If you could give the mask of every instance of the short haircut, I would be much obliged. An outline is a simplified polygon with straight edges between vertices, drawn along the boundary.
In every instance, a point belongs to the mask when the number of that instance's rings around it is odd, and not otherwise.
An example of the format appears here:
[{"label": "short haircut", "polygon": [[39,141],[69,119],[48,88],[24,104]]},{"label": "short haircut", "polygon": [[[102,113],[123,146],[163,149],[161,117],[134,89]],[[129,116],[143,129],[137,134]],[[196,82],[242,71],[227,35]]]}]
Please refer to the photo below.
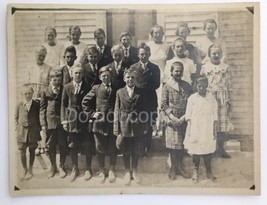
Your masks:
[{"label": "short haircut", "polygon": [[182,21],[178,22],[178,23],[175,33],[176,36],[179,36],[180,28],[187,28],[188,32],[189,35],[190,33],[190,28],[188,27],[188,23],[184,21]]},{"label": "short haircut", "polygon": [[177,66],[181,67],[184,72],[184,67],[182,63],[177,61],[178,62],[173,62],[171,66],[170,72],[172,72],[176,66]]},{"label": "short haircut", "polygon": [[136,76],[137,73],[134,69],[130,68],[128,69],[126,69],[123,74],[123,76],[124,78],[126,74],[135,74]]},{"label": "short haircut", "polygon": [[47,50],[45,46],[44,48],[43,44],[41,47],[40,45],[37,49],[36,47],[35,53],[37,54],[41,52],[45,52],[46,56],[47,54]]},{"label": "short haircut", "polygon": [[213,44],[209,46],[208,50],[208,54],[209,58],[211,54],[211,49],[214,48],[219,48],[222,54],[223,52],[221,46],[217,44]]},{"label": "short haircut", "polygon": [[132,37],[130,33],[128,32],[121,32],[119,38],[120,42],[122,38],[126,36],[129,36],[131,40],[132,38]]},{"label": "short haircut", "polygon": [[58,69],[54,69],[50,71],[49,76],[49,80],[51,80],[53,78],[58,77],[62,78],[62,74],[60,70]]},{"label": "short haircut", "polygon": [[53,32],[55,35],[56,37],[57,35],[57,33],[55,28],[51,26],[49,26],[45,28],[45,34],[49,32]]},{"label": "short haircut", "polygon": [[102,35],[106,36],[105,33],[105,31],[101,28],[99,28],[95,30],[94,32],[94,36],[96,39],[99,35],[104,34]]},{"label": "short haircut", "polygon": [[205,30],[208,23],[212,23],[215,24],[215,29],[217,29],[217,24],[215,20],[213,19],[206,19],[203,23],[203,29]]},{"label": "short haircut", "polygon": [[146,45],[147,44],[143,42],[139,44],[141,45],[138,46],[138,51],[140,51],[140,49],[144,49],[145,51],[150,53],[150,47]]},{"label": "short haircut", "polygon": [[111,75],[111,68],[108,66],[103,66],[99,71],[99,76],[101,76],[101,74],[107,71],[110,72]]},{"label": "short haircut", "polygon": [[123,55],[123,47],[119,44],[115,45],[111,48],[111,53],[113,53],[115,51],[120,51]]},{"label": "short haircut", "polygon": [[74,53],[76,57],[76,50],[74,46],[72,45],[70,46],[68,46],[65,50],[64,54],[65,56],[67,52],[72,53]]},{"label": "short haircut", "polygon": [[153,36],[153,34],[156,29],[160,29],[160,30],[164,36],[164,31],[163,27],[157,24],[155,25],[153,25],[155,26],[151,28],[150,32],[150,36]]},{"label": "short haircut", "polygon": [[23,94],[25,90],[30,90],[33,94],[34,92],[34,90],[31,84],[23,84],[21,90],[22,95]]},{"label": "short haircut", "polygon": [[172,47],[173,49],[177,41],[178,42],[182,42],[186,47],[186,42],[183,38],[179,37],[178,38],[174,40],[172,44]]},{"label": "short haircut", "polygon": [[86,48],[81,56],[80,61],[81,65],[84,66],[87,62],[88,64],[88,56],[90,55],[97,54],[98,57],[99,55],[99,53],[96,47],[94,46],[90,47],[86,47]]},{"label": "short haircut", "polygon": [[73,68],[72,72],[74,75],[73,71],[78,68],[79,69],[83,72],[81,73],[84,73],[84,70],[82,66],[80,65],[82,64],[76,64]]},{"label": "short haircut", "polygon": [[69,33],[70,35],[72,31],[78,31],[81,35],[81,30],[79,26],[70,26],[69,29]]},{"label": "short haircut", "polygon": [[203,82],[207,85],[208,85],[208,79],[205,75],[201,75],[203,76],[198,77],[196,81],[196,84],[200,84],[198,83]]}]

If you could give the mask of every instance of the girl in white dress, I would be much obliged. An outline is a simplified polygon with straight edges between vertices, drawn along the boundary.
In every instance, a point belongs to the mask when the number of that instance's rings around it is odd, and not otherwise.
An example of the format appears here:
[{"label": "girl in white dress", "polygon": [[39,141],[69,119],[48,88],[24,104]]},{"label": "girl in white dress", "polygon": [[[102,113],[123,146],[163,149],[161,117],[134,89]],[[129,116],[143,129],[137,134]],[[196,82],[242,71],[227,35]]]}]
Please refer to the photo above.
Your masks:
[{"label": "girl in white dress", "polygon": [[206,170],[206,174],[207,178],[213,181],[217,179],[212,173],[211,168],[211,159],[212,153],[214,153],[216,149],[216,144],[217,122],[218,117],[217,114],[217,102],[211,93],[207,92],[208,83],[208,79],[205,77],[201,77],[196,80],[197,92],[189,97],[186,109],[185,118],[187,122],[187,126],[186,135],[184,142],[184,148],[187,149],[189,154],[193,155],[193,162],[194,166],[193,171],[193,182],[197,183],[199,179],[199,174],[198,170],[201,157],[203,157]]},{"label": "girl in white dress", "polygon": [[54,27],[50,27],[50,26],[45,28],[45,42],[43,45],[46,49],[47,50],[47,54],[45,59],[45,63],[49,65],[54,69],[58,69],[64,62],[63,44],[59,43],[56,39],[57,35],[56,29]]}]

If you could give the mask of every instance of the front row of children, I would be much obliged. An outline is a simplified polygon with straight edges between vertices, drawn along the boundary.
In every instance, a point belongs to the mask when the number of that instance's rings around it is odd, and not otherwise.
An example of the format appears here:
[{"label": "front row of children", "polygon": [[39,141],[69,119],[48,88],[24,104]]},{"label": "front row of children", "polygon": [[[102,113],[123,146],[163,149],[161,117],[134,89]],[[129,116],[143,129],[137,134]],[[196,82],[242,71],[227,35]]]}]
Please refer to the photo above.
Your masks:
[{"label": "front row of children", "polygon": [[[61,83],[61,72],[56,70],[50,72],[50,86],[43,91],[40,105],[32,99],[33,89],[26,84],[23,88],[24,101],[18,104],[16,111],[16,127],[21,160],[24,171],[24,178],[28,179],[33,176],[32,169],[34,158],[34,152],[40,139],[40,130],[47,131],[49,150],[49,156],[51,163],[51,169],[48,177],[52,177],[59,171],[60,178],[64,178],[67,174],[65,163],[68,148],[70,152],[72,171],[69,180],[74,181],[79,174],[78,161],[78,152],[85,154],[86,160],[84,179],[89,181],[92,176],[91,164],[93,155],[96,151],[99,164],[99,175],[100,183],[104,183],[106,179],[105,166],[105,155],[110,157],[108,176],[109,182],[114,182],[116,178],[115,169],[118,149],[123,155],[125,169],[124,184],[129,185],[133,179],[140,184],[140,177],[137,170],[139,157],[144,153],[144,142],[143,137],[149,128],[145,113],[146,95],[143,89],[136,87],[136,71],[130,68],[124,71],[124,80],[127,86],[116,91],[112,84],[111,70],[107,65],[99,70],[99,77],[103,83],[95,85],[91,88],[83,81],[84,73],[82,67],[76,66],[73,70],[73,80],[62,88]],[[174,180],[177,170],[183,177],[190,177],[183,171],[183,152],[171,150],[182,150],[184,146],[175,147],[177,141],[183,143],[181,136],[184,128],[185,120],[188,125],[184,145],[193,156],[194,167],[193,178],[194,183],[198,181],[198,169],[200,158],[203,156],[207,172],[207,177],[212,180],[216,179],[211,170],[211,155],[216,149],[216,134],[217,106],[216,101],[211,94],[207,93],[208,82],[206,77],[202,77],[197,80],[197,93],[190,96],[190,85],[181,79],[184,69],[182,63],[174,62],[171,69],[172,79],[164,86],[163,105],[162,109],[169,118],[166,126],[170,128],[166,135],[169,139],[167,146],[170,150],[171,158],[178,158],[178,165],[173,159],[169,177]],[[56,162],[56,144],[59,144],[60,162],[58,169]],[[30,157],[29,167],[27,168],[26,151],[29,147]],[[91,130],[88,126],[91,118],[95,119]],[[178,91],[181,98],[175,96]],[[188,101],[186,106],[187,97]]]}]

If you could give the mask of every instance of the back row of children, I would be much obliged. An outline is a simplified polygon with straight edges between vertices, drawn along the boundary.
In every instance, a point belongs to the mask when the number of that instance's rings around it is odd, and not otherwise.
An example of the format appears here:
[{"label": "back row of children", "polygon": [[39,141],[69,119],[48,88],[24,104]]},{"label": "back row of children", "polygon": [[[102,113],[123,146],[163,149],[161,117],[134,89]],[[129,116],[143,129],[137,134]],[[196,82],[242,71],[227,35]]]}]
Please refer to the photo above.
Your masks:
[{"label": "back row of children", "polygon": [[[24,126],[20,121],[21,114],[19,109],[21,105],[26,106],[33,97],[26,97],[35,94],[34,98],[40,98],[40,125],[42,130],[47,133],[51,166],[49,177],[53,177],[58,172],[55,160],[56,144],[60,144],[60,162],[59,171],[62,178],[66,176],[65,160],[68,147],[69,147],[72,164],[71,181],[74,181],[79,174],[78,163],[78,153],[82,145],[86,160],[86,169],[83,176],[88,181],[92,176],[91,161],[96,148],[99,165],[99,177],[102,184],[106,180],[105,167],[105,155],[110,155],[110,163],[108,178],[111,183],[115,180],[115,167],[118,148],[123,152],[126,172],[124,179],[128,185],[133,177],[138,183],[141,179],[137,173],[138,160],[143,151],[143,145],[149,150],[151,143],[152,129],[157,117],[158,97],[156,93],[162,82],[162,73],[160,68],[149,60],[152,51],[146,44],[142,43],[138,50],[130,45],[131,37],[130,33],[122,33],[120,38],[122,43],[127,49],[120,45],[115,46],[108,52],[104,50],[108,48],[105,44],[105,32],[101,29],[96,30],[95,37],[97,42],[101,42],[99,46],[86,47],[80,59],[81,65],[74,65],[78,58],[76,45],[81,33],[79,27],[70,27],[70,37],[74,40],[73,45],[66,48],[63,56],[66,61],[66,65],[55,71],[44,62],[48,50],[43,46],[36,51],[36,60],[38,67],[30,70],[29,74],[31,86],[27,86],[24,91],[25,97],[25,102],[18,107],[16,118],[17,124],[29,129],[31,125]],[[187,99],[192,92],[191,82],[181,81],[183,74],[189,72],[186,63],[176,60],[169,65],[171,67],[164,70],[169,72],[169,78],[164,82],[162,110],[168,118],[173,115],[170,119],[171,128],[175,134],[170,135],[166,126],[166,145],[170,150],[172,165],[169,176],[173,180],[178,170],[182,176],[187,177],[182,167],[183,143],[185,128],[184,116]],[[213,45],[209,47],[208,56],[218,61],[207,61],[201,72],[208,77],[208,88],[216,97],[219,103],[219,109],[224,110],[219,117],[219,122],[224,121],[223,125],[227,123],[227,116],[230,105],[230,76],[228,66],[221,62],[222,56],[222,49],[220,45]],[[25,171],[25,178],[32,178],[32,166],[34,158],[32,150],[38,147],[36,143],[40,138],[36,131],[36,138],[29,140],[29,135],[24,129],[24,137],[17,139],[25,146],[19,146],[20,150],[22,163]],[[177,58],[188,58],[185,54],[187,43],[183,38],[178,38],[171,47]],[[31,147],[29,169],[25,163],[25,154],[27,146]],[[138,113],[143,112],[147,113],[146,123],[138,118]],[[88,130],[88,116],[94,118],[93,128]],[[172,93],[167,89],[169,84],[179,95],[167,96]],[[179,80],[173,81],[174,72],[182,73]],[[219,132],[223,134],[228,128],[224,125],[219,127]],[[152,31],[152,35],[158,30],[164,30],[157,25]],[[132,118],[141,120],[133,123]],[[113,58],[115,62],[111,62],[109,55]],[[179,154],[171,149],[180,150]],[[144,93],[149,100],[144,100]],[[170,139],[174,145],[169,146]],[[181,71],[177,71],[176,67],[180,67]],[[181,84],[186,85],[184,91]],[[55,29],[50,29],[56,35]],[[115,113],[111,114],[115,106]],[[199,126],[193,123],[192,127]],[[30,114],[31,109],[26,109]],[[221,154],[226,154],[223,149]],[[179,164],[175,163],[179,160]]]}]

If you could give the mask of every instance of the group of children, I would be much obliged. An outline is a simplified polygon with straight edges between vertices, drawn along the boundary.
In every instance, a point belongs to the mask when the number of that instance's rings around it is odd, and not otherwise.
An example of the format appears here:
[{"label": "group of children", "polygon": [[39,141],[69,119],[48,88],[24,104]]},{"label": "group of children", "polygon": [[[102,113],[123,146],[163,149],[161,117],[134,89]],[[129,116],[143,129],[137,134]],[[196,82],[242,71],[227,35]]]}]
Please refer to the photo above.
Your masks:
[{"label": "group of children", "polygon": [[[159,120],[166,139],[166,146],[170,154],[171,164],[169,178],[174,180],[178,173],[186,178],[192,177],[185,171],[183,163],[184,148],[192,155],[194,164],[193,181],[198,183],[198,169],[200,157],[203,156],[207,172],[207,177],[212,180],[216,179],[211,170],[211,155],[216,149],[217,135],[225,136],[225,132],[229,131],[229,120],[228,116],[231,105],[230,85],[231,87],[229,66],[221,62],[223,58],[223,51],[220,44],[211,44],[208,49],[206,59],[200,71],[201,76],[196,81],[196,64],[188,58],[188,44],[185,38],[179,37],[174,41],[171,47],[174,57],[166,62],[165,68],[164,63],[160,63],[160,67],[150,61],[150,55],[155,52],[145,43],[141,43],[138,48],[131,46],[132,36],[127,32],[120,33],[120,44],[116,45],[111,48],[105,44],[106,35],[103,29],[97,29],[94,33],[96,45],[88,46],[80,41],[81,29],[77,26],[72,26],[69,30],[70,41],[64,46],[64,53],[53,47],[57,45],[55,28],[49,27],[45,29],[46,43],[36,50],[36,63],[28,69],[27,83],[22,87],[23,101],[18,103],[15,116],[18,146],[21,160],[24,171],[23,178],[28,179],[33,177],[32,168],[36,152],[42,148],[38,141],[44,141],[51,164],[51,168],[48,177],[53,178],[58,171],[61,178],[67,177],[67,170],[65,165],[66,157],[69,153],[71,159],[72,169],[70,176],[70,181],[74,181],[80,173],[78,164],[79,152],[86,156],[85,164],[84,179],[89,181],[93,175],[91,164],[93,156],[96,154],[99,166],[98,176],[101,184],[107,181],[112,182],[116,181],[116,166],[117,156],[120,151],[123,155],[125,169],[124,182],[128,186],[133,178],[139,184],[141,180],[137,170],[139,158],[145,155],[150,150],[154,124]],[[155,41],[151,48],[160,48],[155,44],[162,44],[163,27],[157,26],[152,29],[151,34]],[[58,167],[56,161],[57,145],[59,149],[60,161]],[[229,157],[223,148],[223,142],[220,150],[222,156]],[[109,167],[106,173],[105,159],[109,155]],[[29,164],[27,167],[26,151],[29,147]],[[204,28],[215,22],[208,20]],[[51,58],[47,61],[46,56],[54,56],[57,60]],[[152,58],[154,63],[160,52]],[[158,88],[162,89],[159,96]],[[181,24],[183,28],[188,24]],[[164,43],[164,50],[168,50]]]}]

